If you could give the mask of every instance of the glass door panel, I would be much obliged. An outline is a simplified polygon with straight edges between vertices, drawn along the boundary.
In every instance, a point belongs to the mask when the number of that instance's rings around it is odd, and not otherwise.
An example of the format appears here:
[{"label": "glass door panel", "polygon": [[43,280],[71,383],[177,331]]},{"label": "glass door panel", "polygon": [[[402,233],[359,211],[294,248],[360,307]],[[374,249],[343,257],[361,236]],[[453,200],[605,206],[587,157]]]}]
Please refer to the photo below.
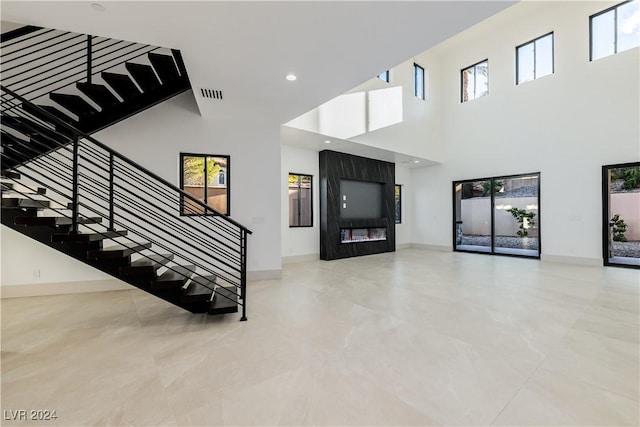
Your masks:
[{"label": "glass door panel", "polygon": [[538,213],[539,199],[539,175],[524,175],[523,176],[500,178],[494,178],[492,187],[494,196],[494,252],[503,254],[533,256],[539,256],[539,217]]},{"label": "glass door panel", "polygon": [[491,180],[478,180],[474,181],[463,181],[454,183],[455,210],[455,241],[454,249],[460,251],[483,252],[490,253],[492,248],[491,237]]},{"label": "glass door panel", "polygon": [[630,163],[618,165],[603,166],[603,253],[605,265],[613,265],[640,268],[640,163]]}]

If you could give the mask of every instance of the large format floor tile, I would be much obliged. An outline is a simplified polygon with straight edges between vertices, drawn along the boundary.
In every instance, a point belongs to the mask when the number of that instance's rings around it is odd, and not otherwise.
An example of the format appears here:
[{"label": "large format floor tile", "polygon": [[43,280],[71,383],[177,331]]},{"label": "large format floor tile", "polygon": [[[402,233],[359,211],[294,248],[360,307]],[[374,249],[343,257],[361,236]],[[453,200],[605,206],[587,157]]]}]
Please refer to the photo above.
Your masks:
[{"label": "large format floor tile", "polygon": [[550,264],[533,260],[409,249],[391,253],[328,262],[315,261],[283,265],[283,279],[249,283],[248,322],[239,322],[239,315],[211,316],[193,315],[138,290],[2,300],[2,425],[35,425],[31,422],[7,419],[19,409],[55,409],[58,418],[46,425],[293,425],[367,426],[372,425],[639,425],[639,353],[640,273],[634,270]]}]

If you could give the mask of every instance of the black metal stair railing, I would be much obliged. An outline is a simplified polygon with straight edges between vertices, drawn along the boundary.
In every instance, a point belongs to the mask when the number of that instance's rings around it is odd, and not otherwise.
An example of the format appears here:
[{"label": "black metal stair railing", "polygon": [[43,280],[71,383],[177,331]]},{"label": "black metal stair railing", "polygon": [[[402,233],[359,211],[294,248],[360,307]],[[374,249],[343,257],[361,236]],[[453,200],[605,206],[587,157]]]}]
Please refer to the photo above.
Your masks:
[{"label": "black metal stair railing", "polygon": [[[219,297],[230,299],[235,298],[242,307],[242,320],[246,319],[247,289],[247,239],[251,231],[241,224],[224,215],[150,171],[36,106],[10,89],[0,86],[1,100],[3,152],[3,173],[7,163],[18,165],[13,170],[29,180],[32,188],[43,187],[49,190],[46,195],[38,195],[38,199],[54,202],[54,212],[71,220],[72,232],[85,231],[112,236],[114,231],[121,230],[128,234],[115,237],[119,243],[130,248],[143,241],[152,243],[152,247],[139,254],[143,257],[156,260],[170,254],[175,265],[167,264],[169,270],[180,271],[179,265],[187,263],[196,267],[193,281],[215,292],[215,286],[222,285],[236,289],[229,295],[220,292]],[[85,220],[89,218],[104,219],[105,226]],[[203,212],[210,214],[193,216],[186,214]],[[23,197],[34,198],[29,193],[23,192]],[[35,109],[37,116],[30,113]]]},{"label": "black metal stair railing", "polygon": [[[32,101],[58,90],[82,82],[91,83],[98,74],[153,52],[168,50],[160,47],[102,37],[34,27],[27,27],[13,35],[3,36],[0,48],[2,67],[0,78],[4,86],[26,99]],[[178,51],[170,51],[181,75],[186,76],[184,65]]]}]

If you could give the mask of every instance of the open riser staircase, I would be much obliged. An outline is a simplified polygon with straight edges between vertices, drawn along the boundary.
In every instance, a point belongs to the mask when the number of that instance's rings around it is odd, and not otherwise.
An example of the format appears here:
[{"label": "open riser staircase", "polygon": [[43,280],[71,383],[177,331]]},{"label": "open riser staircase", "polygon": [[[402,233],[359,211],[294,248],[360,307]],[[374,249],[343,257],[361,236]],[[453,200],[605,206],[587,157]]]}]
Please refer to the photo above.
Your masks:
[{"label": "open riser staircase", "polygon": [[[163,53],[143,52],[153,64],[142,67],[119,63],[131,72],[126,76],[139,92],[129,99],[119,92],[129,84],[125,83],[119,89],[103,86],[110,94],[118,94],[110,107],[97,94],[105,91],[91,89],[95,83],[79,81],[32,98],[34,102],[5,86],[4,59],[6,41],[3,34],[3,84],[0,88],[1,101],[2,173],[2,224],[102,271],[193,313],[221,314],[242,311],[241,320],[246,320],[246,281],[247,239],[251,231],[88,135],[183,90],[188,81],[183,65],[170,72],[153,63]],[[91,97],[90,106],[95,110],[86,114],[72,101],[67,104],[58,95],[71,90],[79,90],[84,93],[81,98]],[[157,80],[151,85],[135,78],[136,69],[151,71]],[[160,62],[176,64],[176,55],[167,56]],[[40,29],[20,37],[43,37]],[[63,108],[45,103],[47,99],[58,102]],[[99,71],[103,77],[118,72]],[[45,33],[44,37],[54,37],[59,32]],[[71,110],[76,106],[76,118]],[[91,104],[102,104],[100,109]]]},{"label": "open riser staircase", "polygon": [[[190,83],[179,51],[137,43],[94,36],[28,26],[3,35],[0,47],[0,58],[2,65],[0,77],[4,86],[63,121],[88,134],[95,132],[189,89]],[[46,120],[38,109],[30,109],[31,113]]]}]

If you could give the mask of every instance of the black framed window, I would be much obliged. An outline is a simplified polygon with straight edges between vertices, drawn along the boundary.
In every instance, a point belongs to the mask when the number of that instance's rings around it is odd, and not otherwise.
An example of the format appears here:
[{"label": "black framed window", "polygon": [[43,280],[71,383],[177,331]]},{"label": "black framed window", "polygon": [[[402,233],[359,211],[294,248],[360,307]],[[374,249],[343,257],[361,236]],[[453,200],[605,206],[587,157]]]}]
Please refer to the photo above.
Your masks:
[{"label": "black framed window", "polygon": [[390,72],[391,71],[387,70],[378,75],[377,77],[381,80],[382,80],[388,83],[390,82]]},{"label": "black framed window", "polygon": [[624,2],[595,14],[590,17],[590,60],[592,61],[635,47],[639,45],[640,31],[640,22],[638,18],[640,14],[640,1],[638,0]]},{"label": "black framed window", "polygon": [[462,70],[461,71],[461,102],[464,102],[484,96],[488,94],[488,59],[481,61]]},{"label": "black framed window", "polygon": [[554,36],[552,32],[516,47],[516,83],[520,84],[554,73]]},{"label": "black framed window", "polygon": [[425,98],[425,73],[424,68],[419,65],[414,63],[414,95],[418,98],[424,100]]},{"label": "black framed window", "polygon": [[[221,214],[230,215],[230,185],[229,181],[230,171],[230,155],[215,155],[184,153],[180,153],[180,188],[201,202],[205,203]],[[181,215],[210,215],[215,213],[193,202],[183,196],[181,206]]]},{"label": "black framed window", "polygon": [[401,185],[396,184],[394,187],[394,193],[395,215],[395,223],[397,224],[401,224],[402,218],[402,210],[401,206],[402,196],[402,189]]},{"label": "black framed window", "polygon": [[640,268],[640,208],[640,162],[624,163],[625,164],[606,165],[602,167],[602,189],[603,201],[602,205],[603,213],[602,221],[603,245],[603,257],[605,266],[614,266],[632,268]]},{"label": "black framed window", "polygon": [[313,227],[313,211],[312,188],[312,176],[303,174],[289,173],[288,180],[289,216],[289,227]]},{"label": "black framed window", "polygon": [[540,172],[526,174],[453,181],[453,246],[455,251],[459,251],[540,258]]}]

